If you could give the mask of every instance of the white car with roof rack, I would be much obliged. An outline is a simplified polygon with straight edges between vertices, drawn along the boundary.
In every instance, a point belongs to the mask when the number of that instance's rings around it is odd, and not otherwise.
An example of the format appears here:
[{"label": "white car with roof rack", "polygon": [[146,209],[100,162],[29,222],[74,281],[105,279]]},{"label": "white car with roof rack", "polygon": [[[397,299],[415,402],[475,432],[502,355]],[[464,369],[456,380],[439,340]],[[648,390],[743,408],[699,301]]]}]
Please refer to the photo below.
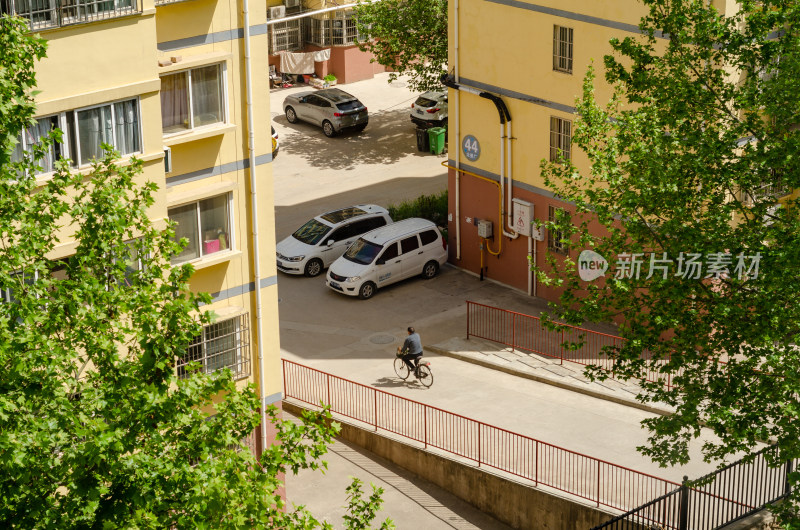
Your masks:
[{"label": "white car with roof rack", "polygon": [[324,269],[341,256],[345,251],[360,235],[391,223],[392,219],[386,209],[372,204],[361,204],[321,214],[305,223],[290,236],[278,243],[276,251],[277,268],[281,271],[290,274],[304,274],[311,277],[319,275]]},{"label": "white car with roof rack", "polygon": [[434,223],[428,220],[419,218],[410,218],[372,231],[362,236],[348,248],[346,252],[330,266],[326,278],[326,285],[333,290],[351,296],[357,296],[362,299],[371,298],[377,289],[407,278],[420,275],[427,280],[435,277],[440,267],[447,261],[448,255],[446,241]]}]

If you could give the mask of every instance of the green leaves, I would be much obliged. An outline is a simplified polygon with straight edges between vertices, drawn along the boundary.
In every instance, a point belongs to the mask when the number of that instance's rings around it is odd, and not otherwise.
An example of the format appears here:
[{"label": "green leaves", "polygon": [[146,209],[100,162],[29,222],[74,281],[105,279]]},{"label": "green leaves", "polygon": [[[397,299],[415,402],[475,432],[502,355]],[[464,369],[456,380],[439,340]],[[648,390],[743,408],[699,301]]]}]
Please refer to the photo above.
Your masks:
[{"label": "green leaves", "polygon": [[[721,13],[707,3],[682,0],[644,0],[650,11],[642,22],[644,36],[611,41],[615,54],[604,58],[605,79],[614,89],[612,100],[603,103],[595,99],[593,69],[586,74],[573,140],[589,157],[589,169],[543,162],[543,175],[559,196],[575,204],[572,227],[556,222],[551,226],[574,233],[569,245],[575,254],[590,247],[608,260],[612,267],[605,280],[588,284],[577,279],[574,269],[554,261],[538,274],[566,287],[555,316],[577,325],[589,321],[617,321],[626,344],[605,353],[615,360],[614,376],[639,380],[644,388],[640,401],[673,404],[675,414],[645,421],[652,435],[643,452],[663,465],[686,462],[689,442],[700,435],[699,425],[709,426],[718,438],[703,445],[704,457],[717,461],[754,447],[758,440],[777,440],[786,458],[800,458],[800,352],[795,345],[800,341],[800,266],[800,218],[795,189],[800,188],[800,165],[796,154],[800,143],[800,36],[792,28],[800,26],[800,4],[786,1],[742,2],[737,12]],[[678,257],[698,253],[706,266],[711,256],[727,252],[733,259],[723,276],[709,276],[706,270],[697,278],[678,274]],[[612,278],[624,256],[639,253],[645,260],[639,278]],[[669,275],[646,278],[651,256],[672,258]],[[759,273],[736,273],[736,257],[761,255]],[[589,229],[598,220],[604,229]]]},{"label": "green leaves", "polygon": [[370,35],[370,39],[359,44],[359,49],[373,53],[377,63],[393,69],[390,75],[390,82],[402,75],[409,75],[409,87],[414,91],[442,90],[440,79],[447,69],[448,52],[447,31],[447,2],[443,0],[382,0],[378,2],[356,4],[355,10],[359,32]]}]

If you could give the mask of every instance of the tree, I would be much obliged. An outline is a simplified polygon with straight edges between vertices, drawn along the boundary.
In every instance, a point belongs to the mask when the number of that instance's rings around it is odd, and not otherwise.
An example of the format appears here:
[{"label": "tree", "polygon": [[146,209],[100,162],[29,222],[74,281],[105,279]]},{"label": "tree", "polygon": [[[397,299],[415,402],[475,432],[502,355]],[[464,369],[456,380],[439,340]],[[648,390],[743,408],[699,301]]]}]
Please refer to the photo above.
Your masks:
[{"label": "tree", "polygon": [[355,10],[359,33],[369,35],[370,39],[359,43],[360,50],[374,53],[374,61],[393,70],[390,74],[390,82],[396,80],[399,75],[409,75],[409,87],[415,91],[441,90],[442,86],[440,79],[445,72],[448,58],[447,23],[447,0],[380,0],[371,3],[361,2],[356,5]]},{"label": "tree", "polygon": [[[611,100],[602,104],[595,99],[593,69],[585,79],[573,141],[588,157],[590,170],[582,173],[570,160],[541,164],[548,185],[575,206],[571,221],[566,215],[550,225],[566,231],[571,258],[539,273],[543,279],[564,289],[554,315],[572,323],[618,320],[625,345],[605,352],[615,360],[615,376],[641,380],[640,401],[667,403],[675,413],[643,421],[651,435],[642,452],[663,465],[688,462],[688,441],[697,438],[705,425],[719,438],[703,442],[703,456],[712,462],[753,448],[761,441],[775,441],[779,448],[774,464],[800,457],[800,290],[800,211],[795,194],[786,199],[784,191],[800,188],[800,97],[800,3],[788,0],[740,1],[737,13],[720,14],[712,3],[692,0],[643,0],[650,13],[639,23],[644,36],[611,40],[614,55],[605,57],[605,78],[614,90]],[[584,282],[578,278],[576,258],[581,249],[591,249],[617,267],[602,280]],[[798,525],[799,473],[789,476],[794,485],[794,515],[786,515]],[[589,232],[589,221],[599,221],[604,231],[599,235]],[[592,374],[600,379],[609,375],[594,368]],[[646,381],[650,370],[658,381]],[[693,264],[704,266],[699,276]],[[639,260],[642,274],[634,274]]]},{"label": "tree", "polygon": [[[148,218],[156,185],[141,182],[141,161],[118,164],[110,146],[88,175],[70,171],[69,161],[62,160],[43,184],[35,176],[37,161],[61,135],[55,131],[21,159],[12,156],[19,132],[31,123],[34,112],[34,62],[45,55],[45,41],[31,35],[22,20],[4,17],[0,19],[0,212],[0,337],[0,525],[7,528],[330,528],[302,508],[287,510],[277,493],[282,473],[326,466],[320,459],[338,429],[327,410],[306,414],[301,425],[279,420],[274,406],[268,411],[279,441],[256,459],[242,440],[259,425],[258,398],[252,387],[238,389],[228,369],[208,374],[196,363],[189,364],[179,378],[175,363],[187,353],[187,347],[213,317],[199,308],[211,298],[188,290],[192,266],[172,267],[168,259],[186,243],[174,241],[174,229],[160,230]],[[67,233],[77,242],[72,256],[56,261],[48,258]],[[357,506],[365,521],[380,505],[380,492]],[[203,413],[212,406],[215,414]]]}]

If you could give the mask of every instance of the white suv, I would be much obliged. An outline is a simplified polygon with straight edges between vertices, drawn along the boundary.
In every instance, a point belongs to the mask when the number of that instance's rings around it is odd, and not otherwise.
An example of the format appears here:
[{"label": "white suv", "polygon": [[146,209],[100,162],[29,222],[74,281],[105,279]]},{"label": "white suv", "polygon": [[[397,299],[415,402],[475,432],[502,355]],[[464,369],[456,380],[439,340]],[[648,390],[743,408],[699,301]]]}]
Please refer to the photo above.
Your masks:
[{"label": "white suv", "polygon": [[385,286],[410,277],[420,275],[427,279],[434,278],[440,267],[448,260],[447,244],[435,224],[425,219],[413,218],[397,222],[385,227],[374,230],[362,236],[338,259],[331,265],[326,278],[326,283],[331,289],[350,296],[358,296],[362,299],[367,299],[373,296],[377,288]]},{"label": "white suv", "polygon": [[308,221],[291,235],[277,244],[277,269],[289,274],[304,274],[311,277],[319,275],[322,271],[343,254],[348,247],[362,234],[391,223],[392,221],[387,210],[377,205],[357,205],[320,215]]},{"label": "white suv", "polygon": [[440,126],[446,125],[448,116],[448,104],[447,100],[448,96],[447,92],[430,91],[421,94],[411,106],[411,111],[410,118],[416,124],[423,127]]}]

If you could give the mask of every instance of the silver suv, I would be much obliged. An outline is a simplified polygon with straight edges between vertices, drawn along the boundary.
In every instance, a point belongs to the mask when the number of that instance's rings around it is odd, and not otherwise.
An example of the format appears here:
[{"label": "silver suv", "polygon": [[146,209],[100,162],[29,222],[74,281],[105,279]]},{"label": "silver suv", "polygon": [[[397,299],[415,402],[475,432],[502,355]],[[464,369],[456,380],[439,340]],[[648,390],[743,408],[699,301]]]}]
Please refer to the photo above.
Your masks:
[{"label": "silver suv", "polygon": [[368,123],[368,109],[355,97],[348,93],[336,88],[305,92],[287,96],[283,103],[283,107],[287,120],[291,123],[296,123],[300,120],[320,126],[327,137],[332,137],[344,129],[352,128],[358,131],[364,130]]}]

